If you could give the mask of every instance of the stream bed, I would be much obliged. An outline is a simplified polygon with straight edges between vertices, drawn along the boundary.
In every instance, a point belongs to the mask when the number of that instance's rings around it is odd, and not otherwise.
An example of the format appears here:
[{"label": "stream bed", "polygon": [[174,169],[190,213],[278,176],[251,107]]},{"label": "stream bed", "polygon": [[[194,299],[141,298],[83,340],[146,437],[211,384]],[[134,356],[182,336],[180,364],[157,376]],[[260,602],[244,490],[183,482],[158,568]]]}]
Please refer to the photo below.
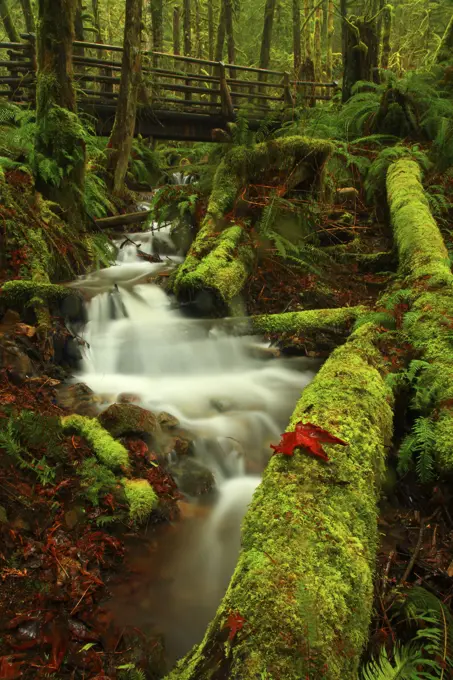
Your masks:
[{"label": "stream bed", "polygon": [[[211,472],[215,483],[214,490],[203,496],[195,496],[182,487],[181,520],[152,527],[140,542],[131,543],[126,558],[127,570],[133,577],[113,588],[113,598],[108,604],[119,623],[163,634],[167,659],[170,666],[200,640],[224,593],[236,563],[240,547],[240,524],[271,454],[270,443],[278,442],[303,388],[311,381],[319,365],[314,360],[299,358],[281,358],[266,350],[267,345],[252,337],[239,337],[224,331],[221,321],[186,318],[161,288],[149,280],[180,260],[177,255],[168,257],[164,263],[148,263],[137,255],[138,243],[142,253],[153,254],[153,232],[129,235],[119,251],[117,265],[87,276],[75,283],[92,297],[87,304],[88,321],[84,331],[86,346],[82,369],[77,378],[103,397],[107,406],[127,395],[137,404],[157,414],[165,412],[177,419],[180,427],[189,432],[194,443],[189,462]],[[178,454],[169,450],[165,464],[178,483]],[[158,239],[169,239],[169,234],[161,231]]]}]

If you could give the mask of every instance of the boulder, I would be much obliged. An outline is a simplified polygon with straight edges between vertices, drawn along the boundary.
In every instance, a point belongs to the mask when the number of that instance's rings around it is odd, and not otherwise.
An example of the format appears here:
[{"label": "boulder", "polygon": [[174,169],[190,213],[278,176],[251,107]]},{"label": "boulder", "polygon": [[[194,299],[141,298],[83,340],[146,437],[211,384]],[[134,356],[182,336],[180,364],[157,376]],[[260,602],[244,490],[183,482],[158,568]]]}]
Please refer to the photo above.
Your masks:
[{"label": "boulder", "polygon": [[13,340],[5,336],[0,336],[0,368],[6,368],[23,377],[34,375],[34,369],[33,364],[29,356],[19,348]]},{"label": "boulder", "polygon": [[99,398],[88,386],[83,383],[68,385],[61,385],[57,390],[56,396],[58,405],[67,409],[75,414],[91,417],[95,417],[99,411]]},{"label": "boulder", "polygon": [[173,464],[170,467],[170,471],[177,484],[178,488],[181,492],[190,496],[200,496],[209,493],[214,489],[215,483],[214,477],[212,471],[210,470],[201,463],[193,458],[186,457]]},{"label": "boulder", "polygon": [[138,435],[146,439],[152,438],[153,439],[160,434],[161,429],[157,418],[155,414],[131,403],[117,403],[110,406],[98,416],[99,422],[112,436],[116,438],[132,434]]}]

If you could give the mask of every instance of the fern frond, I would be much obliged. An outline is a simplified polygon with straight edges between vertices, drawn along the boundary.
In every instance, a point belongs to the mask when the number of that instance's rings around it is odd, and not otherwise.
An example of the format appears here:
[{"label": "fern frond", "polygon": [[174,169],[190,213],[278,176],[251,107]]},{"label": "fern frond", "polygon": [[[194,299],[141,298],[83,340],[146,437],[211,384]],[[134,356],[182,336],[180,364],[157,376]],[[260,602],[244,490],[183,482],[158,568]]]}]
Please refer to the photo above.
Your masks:
[{"label": "fern frond", "polygon": [[385,647],[382,648],[378,659],[368,663],[362,671],[362,680],[420,680],[422,676],[419,673],[419,667],[425,663],[420,650],[413,646],[407,645],[402,647],[394,649],[392,661],[389,659]]}]

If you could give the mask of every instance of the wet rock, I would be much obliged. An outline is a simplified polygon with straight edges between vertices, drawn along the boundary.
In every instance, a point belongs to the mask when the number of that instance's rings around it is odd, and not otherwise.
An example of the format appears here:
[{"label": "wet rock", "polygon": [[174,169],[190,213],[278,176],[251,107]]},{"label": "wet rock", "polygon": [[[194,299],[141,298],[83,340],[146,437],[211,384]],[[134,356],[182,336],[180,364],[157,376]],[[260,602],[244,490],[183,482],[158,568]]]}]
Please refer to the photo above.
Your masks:
[{"label": "wet rock", "polygon": [[20,323],[21,319],[20,314],[16,311],[10,309],[6,311],[6,312],[2,318],[0,324],[0,332],[4,332],[4,331],[13,327],[18,323]]},{"label": "wet rock", "polygon": [[62,300],[59,306],[59,311],[62,317],[72,322],[86,322],[86,310],[83,297],[81,293],[77,291],[69,291],[67,296]]},{"label": "wet rock", "polygon": [[198,496],[206,494],[212,491],[215,485],[213,473],[201,463],[194,459],[185,457],[176,463],[170,466],[170,471],[175,480],[180,491],[190,496]]},{"label": "wet rock", "polygon": [[345,187],[343,188],[339,188],[336,192],[335,198],[337,202],[342,204],[354,207],[359,198],[359,192],[356,188],[352,187]]},{"label": "wet rock", "polygon": [[110,406],[98,416],[99,422],[112,436],[116,438],[131,434],[139,435],[145,439],[154,438],[160,434],[161,429],[157,418],[155,414],[131,403],[117,403]]},{"label": "wet rock", "polygon": [[167,429],[171,429],[179,426],[179,420],[174,416],[166,412],[162,412],[157,415],[158,424],[163,428]]},{"label": "wet rock", "polygon": [[99,411],[99,398],[88,386],[83,383],[78,383],[71,385],[62,385],[57,390],[57,401],[58,405],[63,407],[76,414],[91,417],[95,417]]},{"label": "wet rock", "polygon": [[142,399],[137,395],[133,393],[123,393],[118,396],[117,402],[121,404],[128,403],[139,403]]},{"label": "wet rock", "polygon": [[7,368],[21,376],[26,376],[33,375],[34,371],[34,367],[32,362],[28,355],[17,346],[16,342],[11,339],[4,336],[0,336],[0,368]]}]

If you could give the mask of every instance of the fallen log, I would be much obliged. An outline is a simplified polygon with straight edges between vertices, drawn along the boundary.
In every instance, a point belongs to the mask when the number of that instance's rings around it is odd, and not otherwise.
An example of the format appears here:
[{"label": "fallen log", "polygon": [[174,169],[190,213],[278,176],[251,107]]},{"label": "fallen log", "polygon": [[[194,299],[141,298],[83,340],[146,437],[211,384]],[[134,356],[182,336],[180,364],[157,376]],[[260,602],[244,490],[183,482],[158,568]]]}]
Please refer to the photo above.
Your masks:
[{"label": "fallen log", "polygon": [[185,303],[202,299],[200,306],[206,315],[221,316],[228,312],[241,292],[250,273],[255,259],[256,247],[247,228],[245,220],[238,220],[228,216],[238,202],[242,188],[253,182],[263,183],[263,174],[285,176],[278,193],[282,196],[296,186],[303,185],[307,192],[319,189],[322,185],[323,167],[333,149],[328,141],[299,137],[288,137],[256,145],[252,148],[240,147],[232,150],[219,165],[214,180],[206,216],[185,260],[177,272],[173,284],[178,300]]},{"label": "fallen log", "polygon": [[330,464],[325,464],[300,451],[291,457],[276,454],[270,461],[244,520],[242,531],[242,547],[237,566],[227,591],[201,643],[179,662],[166,680],[250,680],[263,677],[297,680],[307,677],[328,680],[352,680],[357,677],[360,656],[367,640],[373,599],[373,577],[378,539],[377,522],[377,503],[385,459],[385,448],[389,445],[392,431],[392,397],[382,377],[384,363],[373,342],[380,329],[370,323],[357,330],[343,346],[335,350],[320,370],[313,383],[305,389],[290,422],[291,431],[299,421],[314,423],[349,443],[347,447],[329,446]]},{"label": "fallen log", "polygon": [[120,227],[135,224],[140,224],[147,221],[151,215],[151,211],[143,211],[119,215],[104,218],[100,218],[95,220],[96,225],[102,229],[106,229]]},{"label": "fallen log", "polygon": [[453,278],[448,257],[448,253],[438,226],[431,213],[428,200],[422,186],[420,168],[415,161],[402,159],[390,166],[387,177],[387,192],[395,241],[398,249],[403,286],[409,290],[408,297],[409,311],[404,315],[403,329],[408,335],[415,352],[426,363],[417,381],[415,403],[421,413],[430,417],[433,430],[434,451],[432,452],[442,470],[453,471],[453,350],[452,339],[453,317]]},{"label": "fallen log", "polygon": [[237,318],[233,317],[225,318],[222,322],[221,327],[238,335],[260,334],[278,342],[278,346],[283,349],[289,348],[308,352],[314,349],[319,353],[331,350],[344,343],[351,332],[354,323],[361,315],[365,314],[370,310],[363,306],[341,308],[309,310],[276,314],[255,316],[248,318]]}]

